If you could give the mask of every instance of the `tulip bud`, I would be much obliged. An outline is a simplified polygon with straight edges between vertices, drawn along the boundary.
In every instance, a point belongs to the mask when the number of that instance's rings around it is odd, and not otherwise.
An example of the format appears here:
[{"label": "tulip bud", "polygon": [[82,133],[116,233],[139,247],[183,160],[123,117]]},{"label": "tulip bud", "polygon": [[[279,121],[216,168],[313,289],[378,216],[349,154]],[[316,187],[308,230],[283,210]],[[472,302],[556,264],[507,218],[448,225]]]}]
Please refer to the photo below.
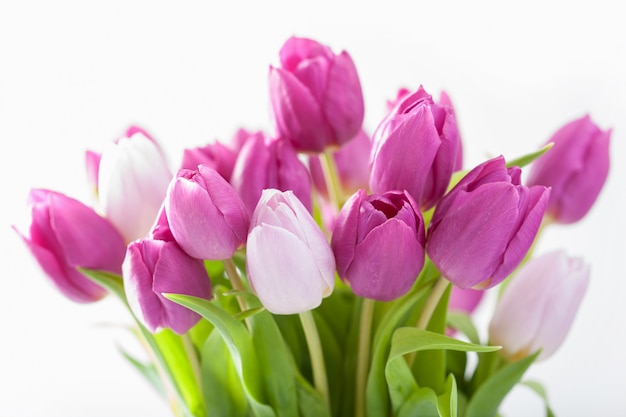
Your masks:
[{"label": "tulip bud", "polygon": [[211,299],[211,283],[202,260],[191,257],[184,252],[176,242],[145,238],[133,242],[129,244],[123,264],[123,272],[124,286],[129,305],[134,314],[141,323],[153,333],[163,328],[168,328],[179,334],[184,334],[201,319],[199,315],[184,307],[165,298],[162,294],[167,293],[183,294],[206,299]]},{"label": "tulip bud", "polygon": [[181,165],[181,169],[187,169],[194,170],[200,165],[204,165],[215,169],[226,181],[230,181],[232,173],[237,156],[237,152],[234,150],[217,141],[202,147],[190,148],[184,150]]},{"label": "tulip bud", "polygon": [[573,223],[583,218],[591,208],[598,196],[607,178],[609,169],[609,149],[611,130],[601,131],[588,115],[571,122],[559,129],[549,141],[555,145],[532,164],[527,182],[528,185],[544,185],[552,188],[547,214],[551,219],[559,223]]},{"label": "tulip bud", "polygon": [[[332,153],[337,170],[340,182],[346,195],[350,195],[359,189],[368,187],[369,175],[369,157],[371,150],[371,141],[367,134],[362,129],[351,141],[345,144]],[[316,188],[322,195],[327,196],[328,193],[322,168],[319,155],[309,155],[309,168],[313,182]]]},{"label": "tulip bud", "polygon": [[518,167],[506,168],[504,158],[497,157],[479,165],[468,173],[437,205],[428,232],[427,253],[444,277],[460,288],[477,287],[481,289],[492,287],[507,277],[520,263],[532,244],[542,220],[549,198],[549,188],[541,186],[526,187],[520,184],[521,171]]},{"label": "tulip bud", "polygon": [[382,301],[388,301],[400,297],[408,291],[414,283],[424,264],[424,252],[425,240],[423,220],[418,205],[407,192],[392,191],[379,195],[367,196],[364,190],[358,190],[345,204],[339,214],[332,237],[331,245],[335,255],[339,276],[348,282],[356,295]]},{"label": "tulip bud", "polygon": [[270,87],[270,102],[278,135],[292,141],[294,147],[300,151],[322,152],[326,147],[340,145],[352,139],[361,128],[364,116],[364,105],[360,82],[355,66],[349,54],[344,51],[337,55],[328,47],[310,39],[291,37],[282,47],[279,54],[281,67],[270,67],[269,79]]},{"label": "tulip bud", "polygon": [[212,168],[200,165],[197,170],[180,170],[174,180],[170,184],[164,204],[168,222],[172,235],[184,251],[193,257],[201,259],[219,260],[231,258],[235,251],[245,243],[249,224],[249,218],[246,207],[230,184]]},{"label": "tulip bud", "polygon": [[155,141],[138,128],[130,128],[126,136],[107,144],[103,150],[99,164],[98,179],[98,195],[100,207],[105,216],[120,232],[126,241],[129,242],[146,235],[155,220],[164,198],[169,183],[172,177],[162,150]]},{"label": "tulip bud", "polygon": [[521,359],[542,349],[538,360],[545,359],[554,353],[566,338],[587,288],[591,269],[579,258],[570,258],[560,251],[545,254],[529,261],[520,269],[505,290],[496,307],[489,328],[490,343],[502,346],[502,354],[511,360]]},{"label": "tulip bud", "polygon": [[446,191],[455,168],[460,141],[454,116],[450,107],[436,104],[421,86],[417,91],[404,97],[379,125],[373,135],[373,145],[371,157],[370,189],[375,193],[381,193],[392,190],[407,190],[424,210],[433,207]]},{"label": "tulip bud", "polygon": [[249,138],[241,149],[234,168],[231,183],[242,199],[251,214],[254,211],[263,189],[274,188],[280,190],[292,190],[309,211],[312,211],[311,186],[310,175],[305,165],[300,161],[296,152],[288,141],[280,139],[271,139],[259,132]]},{"label": "tulip bud", "polygon": [[40,189],[30,191],[28,202],[30,207],[30,224],[25,232],[21,232],[14,226],[43,270],[60,292],[73,301],[81,303],[97,301],[106,295],[106,291],[78,271],[78,267],[105,271],[120,274],[125,250],[125,244],[122,238],[112,225],[89,207],[76,200],[56,192]]},{"label": "tulip bud", "polygon": [[320,305],[323,298],[328,296],[333,292],[335,275],[335,261],[328,241],[308,211],[292,191],[281,192],[275,189],[264,190],[253,215],[247,245],[247,263],[248,277],[252,288],[267,310],[275,314],[292,314],[311,310]]},{"label": "tulip bud", "polygon": [[448,305],[448,310],[453,311],[461,311],[465,313],[470,314],[475,311],[483,297],[485,292],[484,290],[475,290],[470,288],[464,289],[454,286],[452,288]]}]

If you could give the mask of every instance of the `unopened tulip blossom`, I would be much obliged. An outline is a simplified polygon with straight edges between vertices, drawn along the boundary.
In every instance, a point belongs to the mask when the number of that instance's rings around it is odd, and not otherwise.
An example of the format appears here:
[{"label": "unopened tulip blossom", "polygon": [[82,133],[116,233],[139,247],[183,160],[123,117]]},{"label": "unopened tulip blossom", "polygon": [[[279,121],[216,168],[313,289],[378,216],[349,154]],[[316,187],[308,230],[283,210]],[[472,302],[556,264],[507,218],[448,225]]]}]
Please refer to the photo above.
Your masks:
[{"label": "unopened tulip blossom", "polygon": [[481,289],[492,287],[506,278],[520,263],[532,244],[542,220],[549,198],[549,188],[542,186],[528,187],[520,184],[521,170],[517,167],[507,168],[503,157],[497,157],[481,164],[472,170],[449,192],[443,197],[436,207],[428,232],[427,253],[442,275],[458,287],[465,288],[477,287]]},{"label": "unopened tulip blossom", "polygon": [[345,204],[339,214],[333,233],[331,244],[335,255],[339,276],[349,283],[354,293],[359,296],[382,301],[392,300],[406,293],[414,283],[424,264],[424,248],[425,244],[424,225],[418,205],[407,192],[394,191],[367,196],[364,190],[359,190]]},{"label": "unopened tulip blossom", "polygon": [[335,275],[335,260],[328,241],[308,211],[292,191],[281,192],[275,189],[264,190],[252,217],[251,226],[247,244],[247,263],[248,277],[252,288],[267,310],[275,314],[292,314],[304,312],[318,307],[324,298],[333,292]]},{"label": "unopened tulip blossom", "polygon": [[176,241],[189,255],[199,259],[216,260],[229,259],[235,251],[245,243],[249,224],[249,216],[245,206],[231,185],[214,169],[200,164],[196,170],[181,169],[172,181],[168,190],[164,205],[170,230]]},{"label": "unopened tulip blossom", "polygon": [[76,200],[57,192],[41,189],[35,189],[30,192],[28,202],[30,209],[30,223],[23,231],[14,226],[43,270],[58,290],[71,300],[83,303],[97,301],[106,295],[106,291],[79,272],[78,267],[120,274],[125,251],[125,243],[114,227],[91,208]]},{"label": "unopened tulip blossom", "polygon": [[254,210],[261,196],[262,190],[271,188],[285,191],[291,189],[308,210],[312,212],[311,185],[310,175],[305,165],[299,159],[297,153],[289,141],[271,138],[258,131],[245,142],[237,158],[231,179],[231,183],[242,199],[251,214]]},{"label": "unopened tulip blossom", "polygon": [[491,320],[489,331],[490,344],[502,346],[502,354],[511,360],[516,360],[532,354],[541,349],[539,360],[545,359],[552,355],[564,341],[574,320],[587,288],[590,275],[590,268],[582,259],[570,257],[560,250],[531,259],[514,276],[499,300]]},{"label": "unopened tulip blossom", "polygon": [[547,214],[550,219],[558,223],[573,223],[583,218],[591,208],[600,193],[608,176],[610,159],[609,150],[611,130],[602,131],[588,115],[571,122],[560,128],[548,142],[553,142],[553,147],[532,164],[527,181],[527,185],[543,185],[552,187]]},{"label": "unopened tulip blossom", "polygon": [[280,67],[270,67],[269,79],[270,89],[270,102],[278,136],[286,138],[291,141],[298,151],[321,152],[327,147],[339,146],[353,138],[361,128],[364,116],[364,107],[362,91],[356,68],[349,54],[344,51],[336,55],[329,47],[310,39],[290,37],[279,51]]},{"label": "unopened tulip blossom", "polygon": [[137,128],[130,128],[125,136],[109,143],[103,149],[98,167],[98,194],[99,206],[104,215],[119,231],[127,242],[146,236],[155,220],[164,198],[169,183],[172,177],[163,152],[159,145],[143,131]]},{"label": "unopened tulip blossom", "polygon": [[123,264],[123,272],[124,286],[128,302],[134,314],[141,323],[152,332],[156,332],[164,328],[168,328],[179,334],[184,334],[200,320],[200,316],[196,313],[165,298],[162,294],[167,293],[182,294],[207,299],[211,299],[211,283],[202,260],[194,258],[185,253],[175,241],[158,240],[148,237],[130,243]]},{"label": "unopened tulip blossom", "polygon": [[189,148],[184,150],[180,168],[194,170],[201,164],[215,169],[226,181],[230,181],[232,173],[237,156],[237,152],[233,149],[217,141],[202,147]]},{"label": "unopened tulip blossom", "polygon": [[436,104],[428,93],[421,87],[415,92],[404,96],[379,125],[374,132],[372,139],[371,170],[369,185],[372,192],[379,193],[394,190],[407,190],[424,210],[432,208],[446,191],[457,164],[457,156],[460,146],[460,139],[455,118],[452,109],[448,106]]}]

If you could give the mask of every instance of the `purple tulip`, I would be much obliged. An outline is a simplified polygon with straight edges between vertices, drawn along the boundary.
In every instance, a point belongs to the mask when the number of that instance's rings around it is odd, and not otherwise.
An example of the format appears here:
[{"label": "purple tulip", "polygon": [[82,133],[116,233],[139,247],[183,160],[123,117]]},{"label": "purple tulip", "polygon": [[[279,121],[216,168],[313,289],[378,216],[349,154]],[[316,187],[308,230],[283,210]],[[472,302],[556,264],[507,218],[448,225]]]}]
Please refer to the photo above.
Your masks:
[{"label": "purple tulip", "polygon": [[282,47],[279,54],[281,67],[270,67],[269,79],[270,87],[270,102],[278,134],[292,141],[294,147],[300,151],[322,152],[326,147],[340,145],[352,139],[361,128],[364,116],[364,105],[360,82],[354,63],[348,53],[344,51],[337,55],[328,47],[310,39],[291,37]]},{"label": "purple tulip", "polygon": [[106,291],[79,272],[76,267],[105,271],[120,274],[125,250],[125,244],[121,236],[109,222],[100,216],[91,208],[76,200],[56,192],[42,189],[35,189],[30,192],[28,202],[30,209],[30,223],[26,231],[21,232],[14,226],[43,270],[60,292],[73,301],[83,303],[97,301],[106,295]]},{"label": "purple tulip", "polygon": [[180,168],[194,170],[200,165],[204,165],[215,169],[226,181],[230,181],[232,173],[237,156],[237,152],[233,149],[217,141],[202,147],[189,148],[184,150]]},{"label": "purple tulip", "polygon": [[489,328],[490,343],[502,346],[503,355],[512,360],[520,359],[542,349],[538,360],[546,359],[555,352],[565,339],[574,320],[588,285],[590,274],[590,267],[579,258],[569,258],[564,252],[556,251],[532,259],[519,270],[505,290],[496,307]]},{"label": "purple tulip", "polygon": [[191,170],[181,169],[174,180],[170,184],[164,204],[170,230],[175,239],[185,252],[195,258],[211,260],[219,260],[231,258],[235,251],[245,243],[249,224],[249,218],[246,207],[230,184],[216,171],[209,167],[200,165],[197,170]]},{"label": "purple tulip", "polygon": [[457,162],[457,155],[460,145],[460,139],[452,109],[448,106],[436,104],[421,86],[417,91],[404,97],[379,125],[373,135],[373,145],[371,157],[371,165],[370,188],[375,194],[393,190],[407,190],[424,210],[433,207],[446,191]]},{"label": "purple tulip", "polygon": [[554,143],[552,148],[531,165],[527,185],[544,185],[552,188],[550,201],[547,212],[550,219],[558,223],[573,223],[583,218],[591,208],[603,187],[608,175],[609,167],[609,150],[611,130],[601,131],[588,115],[571,122],[559,129],[549,141]]},{"label": "purple tulip", "polygon": [[348,282],[356,295],[382,301],[388,301],[400,297],[408,291],[414,283],[424,264],[424,251],[425,241],[424,224],[418,205],[407,192],[391,191],[383,194],[367,196],[364,190],[358,190],[345,204],[339,214],[333,233],[331,245],[335,255],[339,276]]},{"label": "purple tulip", "polygon": [[464,289],[454,286],[453,285],[451,292],[448,305],[448,310],[453,311],[461,311],[465,313],[470,314],[475,311],[483,297],[485,292],[484,290],[475,290],[470,288]]},{"label": "purple tulip", "polygon": [[[342,187],[345,193],[350,195],[360,189],[368,186],[370,172],[369,169],[369,158],[371,150],[371,141],[368,135],[362,129],[352,140],[333,152],[333,156],[334,160]],[[316,188],[322,195],[327,196],[328,194],[322,167],[319,156],[315,155],[309,155],[309,168],[313,182]]]},{"label": "purple tulip", "polygon": [[518,167],[506,168],[504,157],[497,157],[479,165],[468,173],[437,205],[428,232],[427,253],[444,277],[457,286],[463,288],[477,287],[481,289],[492,287],[507,277],[520,263],[533,242],[543,217],[549,198],[549,188],[542,186],[527,187],[520,184],[521,171]]},{"label": "purple tulip", "polygon": [[98,168],[98,196],[100,208],[104,215],[119,231],[127,242],[146,236],[155,220],[164,198],[169,183],[172,177],[162,150],[155,141],[142,130],[132,126],[127,132],[126,136],[107,144],[103,150]]},{"label": "purple tulip", "polygon": [[311,310],[320,305],[323,298],[328,296],[333,292],[335,275],[335,261],[328,241],[310,214],[293,192],[289,191],[282,192],[275,189],[264,190],[252,217],[251,226],[247,244],[247,263],[248,277],[252,288],[267,310],[275,314],[292,314]]},{"label": "purple tulip", "polygon": [[146,238],[130,243],[123,264],[124,286],[129,305],[134,314],[141,323],[152,332],[156,332],[161,329],[168,328],[179,334],[184,334],[201,319],[199,315],[184,307],[165,298],[162,294],[167,293],[183,294],[207,299],[211,299],[211,283],[202,260],[194,258],[185,253],[175,241],[169,241]]},{"label": "purple tulip", "polygon": [[292,190],[309,211],[312,211],[311,184],[310,175],[306,167],[299,159],[295,150],[288,141],[281,139],[272,139],[258,132],[246,141],[241,150],[234,167],[231,183],[244,202],[250,213],[254,211],[263,189],[272,188],[282,190]]}]

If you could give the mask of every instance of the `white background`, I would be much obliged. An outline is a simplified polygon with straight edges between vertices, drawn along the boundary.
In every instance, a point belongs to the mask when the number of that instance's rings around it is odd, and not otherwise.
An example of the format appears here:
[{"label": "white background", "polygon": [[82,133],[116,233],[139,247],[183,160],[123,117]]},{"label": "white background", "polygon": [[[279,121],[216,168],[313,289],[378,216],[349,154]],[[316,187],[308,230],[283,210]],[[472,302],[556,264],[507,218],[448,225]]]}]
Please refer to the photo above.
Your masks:
[{"label": "white background", "polygon": [[[561,125],[588,112],[602,128],[613,128],[611,173],[605,189],[590,214],[577,225],[547,229],[537,253],[560,247],[592,263],[592,282],[571,333],[557,355],[534,366],[528,375],[545,383],[557,416],[617,416],[626,414],[625,306],[625,202],[626,68],[626,28],[618,1],[531,1],[516,2],[460,1],[341,3],[337,1],[183,2],[109,0],[105,2],[4,0],[0,5],[0,195],[2,199],[0,237],[0,416],[169,416],[167,407],[119,355],[117,346],[134,347],[122,326],[129,320],[113,298],[93,305],[77,305],[65,300],[48,283],[10,226],[23,216],[29,187],[48,187],[90,202],[84,177],[84,150],[100,148],[134,122],[146,128],[167,149],[175,166],[184,147],[204,144],[215,139],[228,140],[238,127],[270,129],[266,77],[282,43],[291,35],[306,36],[351,53],[360,74],[366,102],[366,127],[371,131],[382,116],[385,102],[402,86],[416,88],[421,84],[436,97],[444,88],[454,101],[463,137],[468,168],[493,155],[518,156],[541,145]],[[541,403],[528,391],[520,387],[505,404],[506,416],[542,416]],[[479,310],[485,322],[492,308],[488,303]]]}]

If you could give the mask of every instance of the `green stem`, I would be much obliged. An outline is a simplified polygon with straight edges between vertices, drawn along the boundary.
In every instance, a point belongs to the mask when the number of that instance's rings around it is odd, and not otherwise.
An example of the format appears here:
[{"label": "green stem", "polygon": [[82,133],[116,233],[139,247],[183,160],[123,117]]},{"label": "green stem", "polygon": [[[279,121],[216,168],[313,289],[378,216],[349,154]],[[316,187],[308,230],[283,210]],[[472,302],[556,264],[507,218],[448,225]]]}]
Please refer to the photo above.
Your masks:
[{"label": "green stem", "polygon": [[341,187],[339,183],[339,178],[331,148],[326,148],[320,159],[324,175],[324,177],[330,200],[334,208],[340,209],[341,205]]},{"label": "green stem", "polygon": [[198,353],[190,336],[188,332],[181,336],[184,349],[188,359],[194,375],[199,392],[202,392],[202,380],[201,375],[202,375],[200,362],[198,357]]},{"label": "green stem", "polygon": [[299,314],[306,340],[311,360],[315,388],[321,396],[327,409],[330,410],[330,405],[328,385],[325,362],[320,339],[316,324],[311,311],[306,311]]},{"label": "green stem", "polygon": [[355,393],[355,417],[365,417],[365,398],[367,379],[369,371],[372,322],[375,304],[375,300],[366,298],[362,302],[360,321],[357,361]]},{"label": "green stem", "polygon": [[[246,291],[246,287],[245,287],[237,270],[237,267],[232,259],[223,260],[224,268],[229,279],[234,290],[239,291]],[[245,300],[241,297],[237,296],[238,303],[240,307],[241,311],[247,310],[247,304]]]}]

